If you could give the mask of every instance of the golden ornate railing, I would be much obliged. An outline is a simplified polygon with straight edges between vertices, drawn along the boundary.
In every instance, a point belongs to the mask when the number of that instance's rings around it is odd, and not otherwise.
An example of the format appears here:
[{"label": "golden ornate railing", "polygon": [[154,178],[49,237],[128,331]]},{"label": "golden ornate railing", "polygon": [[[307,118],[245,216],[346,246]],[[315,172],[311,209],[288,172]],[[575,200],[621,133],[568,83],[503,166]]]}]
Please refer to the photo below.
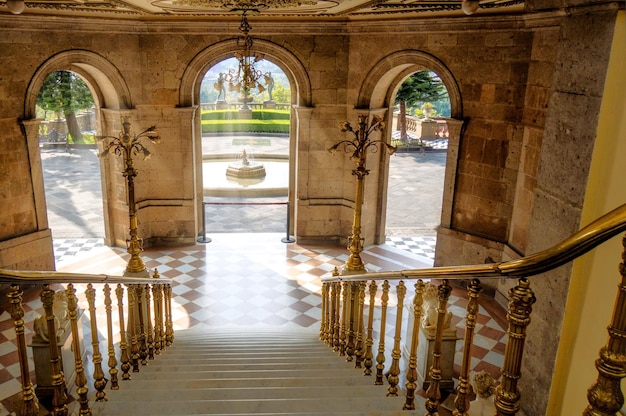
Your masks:
[{"label": "golden ornate railing", "polygon": [[[106,401],[106,384],[113,390],[121,388],[118,380],[121,369],[121,380],[131,380],[130,372],[139,372],[141,364],[146,364],[148,359],[152,359],[174,341],[171,300],[171,280],[161,278],[156,270],[151,278],[140,278],[70,273],[17,271],[0,269],[0,283],[12,285],[8,294],[11,307],[10,313],[14,322],[22,385],[22,403],[18,414],[32,416],[39,414],[39,403],[34,391],[29,370],[22,300],[23,292],[20,286],[27,285],[31,291],[33,286],[41,286],[41,296],[44,312],[42,317],[43,331],[50,342],[49,354],[52,367],[52,383],[51,414],[64,416],[68,414],[68,391],[59,353],[57,330],[65,317],[55,316],[67,311],[74,362],[76,392],[80,408],[77,413],[84,416],[90,415],[86,369],[87,365],[83,360],[79,318],[80,302],[77,293],[77,287],[85,285],[84,297],[89,316],[92,349],[93,385],[96,401]],[[104,310],[106,317],[106,330],[99,329],[97,315],[97,289],[100,285],[102,289]],[[114,339],[112,286],[114,286],[119,320],[119,345],[117,354]],[[106,333],[109,379],[106,378],[102,367],[103,357],[99,350],[100,342],[99,335]],[[70,363],[62,363],[66,369]]]},{"label": "golden ornate railing", "polygon": [[[480,278],[517,278],[517,285],[509,290],[507,341],[502,369],[502,380],[496,389],[494,403],[498,416],[515,415],[520,411],[520,393],[517,386],[521,373],[524,345],[535,296],[527,278],[553,269],[573,260],[614,236],[626,231],[626,204],[600,218],[550,249],[512,261],[489,264],[446,267],[360,274],[339,275],[337,270],[330,276],[322,278],[322,313],[319,338],[351,362],[353,356],[364,356],[365,375],[371,375],[373,339],[372,325],[377,297],[380,305],[380,325],[375,384],[383,384],[385,353],[385,330],[390,287],[390,281],[398,281],[396,291],[396,323],[393,349],[391,353],[392,362],[386,374],[389,387],[386,395],[397,396],[400,352],[399,348],[405,292],[405,281],[415,279],[413,305],[414,316],[406,377],[406,397],[404,409],[415,409],[416,368],[418,344],[425,280],[434,279],[438,282],[435,331],[432,362],[429,371],[430,383],[425,394],[427,414],[436,415],[441,399],[441,366],[443,337],[452,280],[467,280],[468,301],[462,354],[462,362],[456,394],[454,416],[467,416],[473,393],[469,378],[474,333],[481,289]],[[599,373],[597,382],[588,390],[589,405],[584,415],[612,415],[620,410],[624,402],[619,383],[626,375],[626,236],[622,242],[624,248],[620,268],[621,278],[612,320],[608,328],[609,340],[595,364]],[[365,287],[369,285],[369,299],[365,302]],[[378,281],[382,281],[382,293],[378,294]],[[366,319],[364,303],[369,304]],[[354,341],[365,339],[362,344]]]}]

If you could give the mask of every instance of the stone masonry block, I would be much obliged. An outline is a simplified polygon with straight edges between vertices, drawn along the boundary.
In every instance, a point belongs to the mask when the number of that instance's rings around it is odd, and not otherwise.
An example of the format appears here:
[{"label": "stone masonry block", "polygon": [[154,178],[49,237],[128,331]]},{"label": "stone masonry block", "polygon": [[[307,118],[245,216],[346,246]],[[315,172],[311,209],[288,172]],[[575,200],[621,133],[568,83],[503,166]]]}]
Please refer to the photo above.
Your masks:
[{"label": "stone masonry block", "polygon": [[[611,47],[612,35],[614,28],[614,13],[606,14],[600,13],[598,14],[572,15],[564,19],[561,28],[559,52],[556,57],[556,67],[558,71],[555,78],[555,88],[560,91],[595,96],[602,96],[607,62]],[[582,26],[586,30],[579,30]]]},{"label": "stone masonry block", "polygon": [[427,38],[427,43],[429,47],[444,46],[456,46],[458,43],[457,34],[451,33],[437,33],[433,34],[429,34]]},{"label": "stone masonry block", "polygon": [[559,115],[555,114],[547,120],[542,146],[539,178],[539,185],[544,189],[550,189],[553,194],[570,201],[576,206],[581,206],[586,190],[586,180],[589,168],[595,136],[595,131],[600,103],[600,98],[585,97],[580,95],[555,93],[550,102],[550,107],[559,109]]}]

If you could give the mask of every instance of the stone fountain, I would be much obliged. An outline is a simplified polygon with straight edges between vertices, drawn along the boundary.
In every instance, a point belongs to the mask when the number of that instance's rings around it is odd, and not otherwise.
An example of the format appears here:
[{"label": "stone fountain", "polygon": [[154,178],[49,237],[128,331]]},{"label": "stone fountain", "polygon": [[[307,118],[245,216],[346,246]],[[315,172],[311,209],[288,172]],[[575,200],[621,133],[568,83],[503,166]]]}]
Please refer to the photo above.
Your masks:
[{"label": "stone fountain", "polygon": [[255,162],[249,158],[248,154],[245,148],[242,150],[241,157],[237,161],[229,164],[226,173],[227,177],[242,179],[253,179],[264,178],[266,174],[265,167],[260,163]]}]

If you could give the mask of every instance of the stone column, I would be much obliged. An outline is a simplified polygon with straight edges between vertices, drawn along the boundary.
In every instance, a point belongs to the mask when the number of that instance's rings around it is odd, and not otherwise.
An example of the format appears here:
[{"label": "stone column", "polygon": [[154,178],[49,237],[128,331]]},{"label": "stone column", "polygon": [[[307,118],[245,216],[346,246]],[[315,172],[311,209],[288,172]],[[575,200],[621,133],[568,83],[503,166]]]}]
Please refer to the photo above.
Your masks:
[{"label": "stone column", "polygon": [[289,187],[289,193],[288,198],[291,205],[289,215],[294,219],[290,223],[294,230],[289,230],[290,235],[295,235],[297,240],[299,235],[298,230],[300,227],[300,220],[306,221],[308,217],[304,212],[308,207],[309,191],[308,193],[309,159],[310,124],[313,111],[313,107],[309,107],[294,105],[293,108],[295,116],[291,126],[292,130],[290,144]]},{"label": "stone column", "polygon": [[37,230],[44,230],[48,228],[47,211],[45,197],[45,189],[43,177],[43,172],[39,147],[39,139],[38,137],[39,129],[42,119],[32,119],[30,120],[25,120],[21,122],[26,136],[30,167],[37,222]]},{"label": "stone column", "polygon": [[456,178],[456,174],[458,162],[459,149],[462,129],[465,122],[463,120],[451,119],[446,119],[448,126],[449,135],[448,140],[448,148],[446,158],[446,167],[445,171],[441,220],[441,227],[450,228],[452,219],[453,203]]}]

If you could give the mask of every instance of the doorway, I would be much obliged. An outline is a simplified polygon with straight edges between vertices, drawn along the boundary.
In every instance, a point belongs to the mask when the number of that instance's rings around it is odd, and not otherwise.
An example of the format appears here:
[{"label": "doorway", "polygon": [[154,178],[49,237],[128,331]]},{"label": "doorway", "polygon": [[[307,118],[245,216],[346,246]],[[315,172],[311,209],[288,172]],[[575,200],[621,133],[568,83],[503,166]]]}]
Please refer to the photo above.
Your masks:
[{"label": "doorway", "polygon": [[44,183],[47,210],[48,224],[52,232],[55,258],[56,263],[73,258],[76,254],[104,245],[103,239],[105,234],[104,226],[100,164],[95,143],[96,109],[93,95],[85,80],[75,73],[68,71],[53,71],[46,78],[38,94],[36,107],[37,117],[42,120],[38,136]]},{"label": "doorway", "polygon": [[392,143],[399,148],[396,154],[390,158],[388,183],[386,225],[385,231],[386,243],[428,258],[434,260],[437,227],[440,225],[443,197],[444,178],[446,165],[448,133],[446,118],[450,118],[450,99],[445,85],[436,73],[428,70],[413,72],[403,80],[396,93],[392,129]]},{"label": "doorway", "polygon": [[236,79],[238,61],[234,58],[228,58],[212,66],[204,76],[200,91],[202,128],[202,175],[206,233],[282,233],[287,231],[290,160],[290,136],[291,90],[288,78],[278,66],[267,59],[254,63],[260,75],[257,86],[244,95]]}]

